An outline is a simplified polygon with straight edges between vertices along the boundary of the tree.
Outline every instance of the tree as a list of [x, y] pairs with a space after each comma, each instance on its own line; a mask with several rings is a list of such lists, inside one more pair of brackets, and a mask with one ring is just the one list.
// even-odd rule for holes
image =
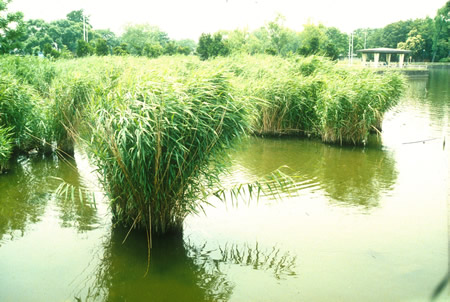
[[[78, 10], [76, 10], [71, 12], [66, 15], [67, 19], [68, 20], [77, 23], [83, 23], [83, 21], [87, 24], [89, 24], [89, 17], [84, 15], [84, 10], [82, 9]], [[83, 19], [84, 16], [84, 21]]]
[[115, 34], [115, 33], [108, 29], [102, 29], [98, 30], [94, 30], [95, 34], [98, 38], [102, 38], [102, 39], [106, 40], [109, 49], [113, 49], [115, 47], [120, 45], [120, 41], [118, 37]]
[[327, 56], [334, 60], [340, 56], [346, 54], [348, 50], [348, 35], [343, 33], [338, 29], [334, 27], [329, 27], [325, 29], [325, 34], [327, 38], [326, 42], [324, 47], [326, 56]]
[[26, 31], [26, 27], [23, 18], [23, 12], [7, 13], [3, 13], [7, 11], [7, 5], [11, 1], [7, 0], [0, 0], [0, 53], [8, 53], [23, 49], [23, 39], [25, 36]]
[[77, 46], [76, 51], [77, 57], [82, 57], [93, 54], [94, 50], [94, 48], [87, 42], [83, 40], [78, 40], [77, 42]]
[[95, 45], [95, 54], [98, 56], [104, 56], [109, 55], [110, 51], [106, 40], [102, 38], [100, 38], [96, 40]]
[[157, 43], [163, 47], [169, 42], [169, 39], [167, 33], [161, 31], [158, 27], [147, 24], [139, 24], [137, 25], [129, 25], [125, 27], [125, 31], [122, 37], [122, 41], [128, 44], [128, 50], [130, 54], [137, 55], [143, 55], [143, 50], [146, 44], [153, 44]]
[[425, 51], [424, 48], [425, 42], [421, 35], [419, 34], [418, 33], [416, 29], [412, 29], [408, 35], [406, 42], [399, 42], [397, 46], [398, 48], [403, 49], [411, 50], [412, 51], [411, 56], [416, 60], [424, 60], [424, 55]]
[[380, 47], [396, 48], [399, 42], [404, 42], [408, 38], [408, 34], [412, 29], [411, 25], [412, 21], [408, 20], [406, 21], [400, 21], [390, 24], [383, 28], [383, 35], [381, 40], [382, 44]]
[[282, 15], [278, 14], [274, 21], [269, 22], [266, 26], [269, 36], [269, 38], [271, 42], [272, 49], [274, 49], [277, 54], [281, 54], [283, 49], [287, 45], [288, 41], [288, 36], [286, 30], [283, 26], [283, 22], [285, 19]]
[[173, 55], [177, 53], [177, 48], [178, 48], [177, 44], [173, 41], [170, 41], [165, 45], [164, 50], [164, 54], [167, 55]]
[[157, 43], [148, 43], [144, 46], [144, 50], [143, 54], [148, 57], [151, 58], [156, 58], [162, 55], [163, 53], [163, 49], [161, 45]]
[[262, 53], [266, 53], [270, 48], [274, 55], [275, 54], [275, 50], [271, 48], [271, 43], [268, 31], [265, 27], [261, 27], [250, 34], [247, 44], [248, 52], [251, 54]]
[[324, 26], [322, 25], [317, 26], [313, 24], [304, 24], [304, 30], [300, 33], [301, 45], [298, 51], [301, 55], [306, 55], [304, 56], [310, 55], [324, 53], [324, 45], [327, 39], [327, 38], [324, 32]]
[[119, 56], [121, 56], [129, 54], [128, 49], [128, 44], [123, 42], [120, 45], [113, 48], [113, 54]]
[[194, 52], [197, 46], [196, 42], [190, 39], [183, 39], [185, 40], [181, 40], [177, 41], [178, 49], [177, 51], [178, 53], [188, 55]]
[[209, 34], [202, 33], [199, 39], [197, 50], [197, 54], [199, 55], [200, 59], [204, 60], [218, 56], [225, 56], [229, 54], [229, 49], [226, 42], [222, 39], [222, 34], [216, 33], [212, 36], [208, 33]]
[[450, 46], [449, 42], [450, 28], [450, 1], [447, 1], [443, 7], [439, 9], [436, 16], [434, 20], [435, 22], [435, 28], [432, 47], [433, 52], [432, 61], [450, 57]]
[[210, 47], [213, 42], [211, 35], [211, 34], [207, 33], [209, 34], [202, 33], [199, 39], [197, 50], [197, 54], [198, 54], [201, 60], [205, 60], [209, 58], [211, 55]]

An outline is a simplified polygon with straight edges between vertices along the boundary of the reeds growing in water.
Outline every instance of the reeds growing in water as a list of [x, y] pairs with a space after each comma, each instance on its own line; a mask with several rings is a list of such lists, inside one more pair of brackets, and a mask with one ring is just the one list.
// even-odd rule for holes
[[303, 135], [321, 138], [324, 142], [362, 144], [372, 129], [380, 127], [384, 113], [397, 103], [403, 87], [403, 79], [397, 74], [377, 74], [367, 71], [346, 70], [321, 57], [297, 58], [285, 58], [269, 56], [236, 56], [201, 62], [195, 57], [174, 56], [151, 60], [142, 58], [124, 57], [91, 58], [44, 63], [23, 57], [25, 63], [45, 66], [33, 79], [33, 66], [26, 68], [21, 59], [0, 58], [0, 66], [11, 66], [11, 74], [0, 73], [0, 168], [5, 165], [14, 150], [44, 149], [54, 146], [68, 154], [73, 154], [76, 139], [86, 149], [102, 180], [116, 223], [133, 228], [145, 229], [148, 235], [180, 232], [186, 215], [200, 211], [203, 203], [220, 181], [219, 176], [227, 165], [226, 150], [234, 146], [234, 141], [250, 133], [265, 135]]

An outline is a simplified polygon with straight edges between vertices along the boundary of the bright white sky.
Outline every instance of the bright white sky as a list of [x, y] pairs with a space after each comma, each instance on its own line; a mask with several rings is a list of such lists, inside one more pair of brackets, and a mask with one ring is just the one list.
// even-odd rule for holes
[[447, 0], [296, 0], [147, 0], [14, 0], [9, 6], [9, 11], [23, 11], [26, 19], [42, 19], [49, 21], [60, 19], [64, 19], [69, 12], [83, 8], [90, 17], [91, 23], [95, 29], [110, 29], [118, 34], [122, 32], [123, 26], [128, 23], [147, 23], [158, 26], [172, 38], [177, 39], [189, 38], [197, 40], [202, 32], [214, 32], [220, 29], [233, 29], [247, 27], [252, 30], [264, 25], [266, 21], [273, 20], [278, 12], [286, 17], [286, 26], [298, 31], [302, 30], [302, 25], [310, 21], [336, 27], [343, 31], [348, 33], [357, 28], [369, 27], [373, 28], [382, 27], [390, 23], [403, 20], [436, 16], [436, 10], [445, 4]]

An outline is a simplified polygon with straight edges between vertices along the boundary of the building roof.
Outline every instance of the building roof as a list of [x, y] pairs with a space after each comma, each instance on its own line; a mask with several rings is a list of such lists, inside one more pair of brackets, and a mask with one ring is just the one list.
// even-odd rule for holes
[[398, 49], [388, 48], [372, 48], [370, 49], [365, 49], [357, 50], [357, 52], [366, 53], [376, 53], [393, 54], [408, 54], [412, 52], [409, 50]]

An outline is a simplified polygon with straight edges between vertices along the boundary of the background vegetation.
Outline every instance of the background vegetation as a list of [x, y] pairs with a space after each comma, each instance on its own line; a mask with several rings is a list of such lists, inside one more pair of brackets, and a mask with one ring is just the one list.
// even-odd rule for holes
[[[67, 13], [67, 18], [48, 23], [43, 20], [25, 20], [22, 12], [10, 13], [0, 19], [0, 53], [8, 53], [42, 55], [56, 58], [61, 57], [96, 55], [101, 56], [112, 54], [117, 55], [126, 55], [145, 56], [153, 58], [163, 55], [185, 54], [183, 55], [195, 54], [204, 59], [238, 53], [253, 54], [266, 54], [286, 56], [290, 54], [313, 55], [322, 55], [335, 59], [348, 56], [349, 35], [336, 28], [322, 25], [306, 24], [300, 33], [284, 26], [284, 16], [279, 16], [254, 31], [243, 29], [202, 34], [197, 43], [192, 40], [173, 40], [156, 26], [145, 24], [130, 24], [126, 26], [123, 34], [118, 36], [108, 29], [93, 29], [89, 22], [89, 17], [84, 14], [83, 9]], [[450, 11], [450, 0], [445, 5], [438, 10], [435, 17], [395, 22], [382, 28], [361, 28], [354, 31], [354, 50], [381, 47], [412, 49], [412, 60], [433, 62], [449, 61]], [[87, 40], [83, 40], [83, 16], [86, 20]], [[8, 1], [0, 0], [0, 12], [5, 11]]]

